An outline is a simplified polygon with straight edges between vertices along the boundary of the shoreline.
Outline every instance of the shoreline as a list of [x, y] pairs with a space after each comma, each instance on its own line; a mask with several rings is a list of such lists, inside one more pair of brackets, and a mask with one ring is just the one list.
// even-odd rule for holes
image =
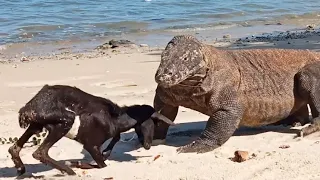
[[[238, 39], [245, 39], [240, 41], [245, 44], [248, 39], [244, 38], [248, 37], [252, 43], [252, 37], [260, 37], [267, 33], [271, 37], [277, 36], [280, 32], [294, 34], [298, 31], [306, 31], [306, 27], [279, 25], [262, 25], [264, 26], [242, 27], [235, 27], [226, 29], [204, 30], [189, 30], [187, 29], [183, 32], [179, 31], [175, 32], [147, 33], [133, 33], [100, 38], [96, 38], [83, 40], [75, 39], [60, 41], [36, 42], [14, 43], [6, 44], [0, 46], [0, 62], [17, 62], [23, 59], [33, 59], [40, 56], [46, 57], [72, 53], [73, 54], [79, 54], [82, 56], [89, 53], [92, 57], [92, 54], [97, 53], [95, 49], [96, 47], [113, 39], [116, 40], [128, 40], [134, 43], [138, 46], [143, 45], [143, 52], [147, 49], [151, 51], [164, 49], [169, 40], [175, 35], [182, 34], [189, 34], [193, 35], [206, 43], [211, 44], [217, 47], [229, 47], [236, 43], [239, 43]], [[277, 41], [265, 38], [266, 41]], [[320, 30], [315, 30], [313, 31], [317, 32]], [[137, 48], [138, 52], [139, 48]]]
[[[107, 167], [101, 169], [83, 170], [75, 168], [76, 176], [64, 176], [61, 172], [34, 159], [31, 155], [37, 147], [24, 147], [20, 154], [22, 160], [26, 165], [27, 172], [24, 179], [33, 179], [37, 177], [50, 180], [67, 179], [102, 179], [111, 177], [115, 180], [123, 179], [142, 180], [150, 179], [167, 180], [235, 180], [264, 180], [268, 178], [283, 180], [288, 179], [302, 180], [320, 179], [318, 171], [320, 152], [320, 133], [316, 133], [312, 136], [303, 138], [294, 138], [295, 134], [287, 133], [287, 128], [271, 126], [240, 130], [240, 135], [234, 135], [222, 146], [211, 152], [202, 154], [177, 154], [176, 149], [180, 146], [187, 144], [197, 138], [204, 127], [208, 117], [195, 111], [181, 107], [175, 121], [176, 125], [170, 127], [166, 145], [152, 146], [150, 150], [145, 150], [138, 145], [138, 141], [136, 137], [131, 141], [117, 143], [110, 157], [106, 162]], [[19, 49], [12, 45], [12, 60], [0, 64], [0, 125], [0, 137], [19, 137], [26, 130], [20, 128], [17, 120], [18, 110], [37, 93], [44, 84], [65, 84], [77, 87], [88, 93], [110, 99], [120, 105], [143, 104], [152, 105], [156, 87], [154, 76], [160, 61], [160, 57], [163, 47], [149, 46], [140, 47], [139, 44], [126, 36], [120, 38], [131, 40], [138, 45], [102, 50], [96, 50], [90, 49], [84, 52], [74, 52], [66, 48], [74, 46], [70, 44], [55, 44], [53, 48], [61, 48], [60, 53], [53, 54], [49, 51], [48, 55], [26, 54], [15, 56]], [[214, 36], [208, 32], [212, 40], [203, 33], [195, 34], [200, 40], [220, 48], [234, 49], [241, 48], [277, 48], [308, 49], [320, 52], [320, 40], [319, 29], [311, 30], [301, 29], [302, 33], [298, 34], [294, 31], [273, 36], [265, 34], [265, 38], [248, 34], [246, 36], [234, 34], [221, 30], [221, 36]], [[83, 148], [81, 144], [63, 137], [49, 151], [50, 156], [61, 163], [70, 160], [91, 162], [92, 158]], [[16, 179], [16, 171], [7, 149], [13, 144], [2, 144], [0, 150], [0, 179]], [[230, 160], [236, 150], [243, 150], [255, 155], [255, 157], [241, 163], [234, 162]], [[132, 130], [121, 134], [121, 139], [131, 139], [133, 135]], [[31, 50], [43, 51], [41, 43], [39, 46], [30, 46]], [[102, 39], [100, 43], [94, 43], [92, 47], [108, 42]], [[223, 38], [227, 33], [231, 35], [231, 38]], [[1, 57], [7, 57], [11, 54], [1, 54]], [[50, 44], [45, 45], [50, 49], [54, 45]], [[21, 61], [21, 56], [25, 56], [25, 61]], [[104, 145], [105, 148], [110, 141], [106, 141]], [[290, 148], [281, 149], [284, 145]], [[265, 29], [258, 29], [262, 33]], [[167, 44], [167, 39], [162, 40]], [[277, 27], [277, 31], [283, 31]], [[172, 39], [171, 35], [166, 38]], [[154, 160], [155, 156], [160, 158]]]

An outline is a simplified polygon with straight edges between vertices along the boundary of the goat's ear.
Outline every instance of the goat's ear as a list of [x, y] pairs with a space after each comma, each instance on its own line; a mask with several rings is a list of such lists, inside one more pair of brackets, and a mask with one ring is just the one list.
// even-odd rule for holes
[[119, 117], [118, 119], [120, 120], [122, 128], [129, 128], [129, 129], [133, 127], [137, 124], [137, 120], [136, 120], [132, 118], [127, 114], [126, 113], [120, 116]]
[[[151, 147], [153, 139], [154, 133], [154, 122], [151, 118], [147, 120], [142, 123], [141, 123], [140, 127], [141, 131], [143, 137], [139, 139], [143, 146], [146, 150], [149, 150]], [[143, 138], [143, 142], [142, 140]]]
[[151, 116], [152, 119], [156, 120], [160, 120], [170, 125], [174, 125], [174, 122], [173, 122], [168, 118], [161, 114], [157, 112], [154, 112]]

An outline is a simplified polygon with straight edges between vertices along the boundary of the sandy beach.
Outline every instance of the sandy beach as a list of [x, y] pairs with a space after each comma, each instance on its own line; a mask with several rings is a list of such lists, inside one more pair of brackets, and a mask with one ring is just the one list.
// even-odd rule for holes
[[[145, 150], [138, 145], [136, 137], [131, 141], [125, 142], [135, 135], [130, 131], [122, 134], [122, 141], [116, 144], [110, 159], [106, 161], [107, 167], [100, 169], [88, 170], [74, 169], [77, 175], [72, 177], [64, 176], [57, 170], [43, 164], [32, 158], [32, 154], [36, 147], [24, 147], [20, 154], [27, 169], [26, 179], [34, 179], [31, 175], [44, 179], [97, 179], [112, 178], [116, 180], [222, 180], [259, 180], [272, 179], [283, 180], [287, 179], [296, 180], [313, 180], [320, 179], [320, 133], [303, 138], [295, 138], [295, 134], [289, 133], [285, 127], [240, 128], [223, 146], [211, 152], [203, 154], [176, 154], [176, 148], [197, 138], [204, 127], [208, 117], [186, 108], [180, 108], [174, 125], [170, 128], [165, 145], [154, 146], [149, 150]], [[78, 53], [74, 53], [62, 48], [61, 53], [43, 56], [26, 56], [20, 52], [16, 56], [12, 48], [4, 48], [0, 51], [2, 64], [0, 64], [0, 137], [19, 137], [25, 131], [18, 126], [17, 111], [45, 84], [63, 84], [75, 86], [89, 93], [108, 98], [120, 105], [143, 104], [152, 104], [156, 86], [154, 75], [159, 64], [162, 48], [155, 48], [137, 45], [133, 48], [124, 48]], [[209, 41], [205, 42], [220, 48], [291, 48], [308, 49], [314, 51], [320, 51], [320, 37], [318, 32], [294, 39], [260, 40], [237, 40]], [[49, 153], [51, 157], [63, 163], [67, 160], [73, 160], [92, 161], [91, 157], [78, 142], [63, 138], [50, 149]], [[16, 172], [13, 163], [7, 151], [11, 144], [0, 145], [0, 179], [16, 179]], [[252, 158], [242, 163], [238, 163], [231, 160], [236, 150], [248, 151]], [[279, 148], [287, 144], [289, 148]], [[153, 159], [160, 154], [159, 159]]]

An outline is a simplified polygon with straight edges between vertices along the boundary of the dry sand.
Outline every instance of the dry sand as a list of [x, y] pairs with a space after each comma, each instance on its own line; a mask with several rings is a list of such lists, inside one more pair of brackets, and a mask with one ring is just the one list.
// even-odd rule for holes
[[[177, 125], [171, 126], [166, 145], [154, 146], [148, 151], [137, 145], [136, 139], [128, 142], [119, 142], [111, 155], [110, 159], [106, 161], [107, 167], [102, 169], [97, 169], [85, 171], [78, 169], [74, 169], [78, 175], [71, 177], [61, 176], [60, 172], [33, 159], [31, 154], [37, 147], [25, 147], [20, 154], [27, 169], [26, 179], [30, 174], [47, 179], [101, 179], [111, 177], [116, 180], [146, 179], [159, 180], [221, 180], [249, 180], [278, 179], [276, 180], [295, 179], [320, 179], [320, 137], [318, 133], [306, 138], [294, 138], [294, 134], [286, 133], [285, 127], [266, 127], [246, 129], [241, 129], [221, 147], [211, 152], [203, 154], [176, 154], [176, 148], [195, 139], [204, 127], [208, 117], [188, 109], [180, 108], [176, 121]], [[27, 57], [32, 62], [21, 62], [0, 64], [0, 137], [19, 136], [25, 131], [18, 126], [17, 113], [18, 109], [25, 103], [45, 84], [64, 84], [76, 86], [89, 93], [109, 98], [120, 105], [140, 103], [152, 104], [155, 89], [154, 74], [159, 63], [161, 50], [149, 52], [148, 48], [140, 52], [136, 51], [120, 53], [108, 51], [103, 53], [72, 54], [68, 53], [47, 57]], [[66, 160], [78, 160], [91, 161], [91, 156], [76, 142], [63, 137], [49, 152], [50, 156], [62, 163]], [[230, 48], [249, 47], [264, 47], [268, 46], [290, 48], [304, 48], [319, 51], [320, 36], [313, 35], [304, 39], [292, 40], [289, 45], [286, 40], [275, 43], [246, 43], [240, 45], [232, 44]], [[11, 144], [0, 145], [0, 179], [14, 179], [16, 175], [16, 170], [7, 151]], [[237, 163], [230, 160], [236, 150], [244, 150], [257, 155], [248, 161]], [[122, 133], [122, 139], [129, 139], [133, 136], [132, 132]], [[283, 145], [291, 146], [286, 149], [278, 148]], [[189, 131], [183, 134], [174, 132], [187, 130]], [[154, 156], [161, 155], [158, 159], [154, 161]]]

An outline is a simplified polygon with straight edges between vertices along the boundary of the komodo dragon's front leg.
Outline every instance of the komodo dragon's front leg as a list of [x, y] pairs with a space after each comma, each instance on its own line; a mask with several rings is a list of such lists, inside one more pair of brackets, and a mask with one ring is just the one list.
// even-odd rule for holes
[[192, 152], [203, 153], [211, 151], [219, 147], [225, 143], [233, 134], [238, 127], [243, 114], [243, 108], [239, 101], [238, 96], [235, 90], [231, 87], [225, 87], [220, 90], [220, 92], [212, 94], [208, 102], [208, 108], [210, 108], [212, 114], [209, 119], [204, 130], [200, 136], [197, 140], [189, 144], [179, 148], [176, 150], [180, 153], [188, 153]]
[[[174, 121], [178, 113], [179, 106], [174, 106], [164, 103], [159, 97], [160, 90], [158, 90], [155, 96], [154, 101], [154, 108], [156, 111], [160, 111], [160, 113], [168, 118], [173, 121]], [[155, 125], [153, 141], [153, 143], [151, 144], [155, 145], [164, 144], [169, 126], [167, 123], [162, 123], [164, 122], [160, 121]]]

